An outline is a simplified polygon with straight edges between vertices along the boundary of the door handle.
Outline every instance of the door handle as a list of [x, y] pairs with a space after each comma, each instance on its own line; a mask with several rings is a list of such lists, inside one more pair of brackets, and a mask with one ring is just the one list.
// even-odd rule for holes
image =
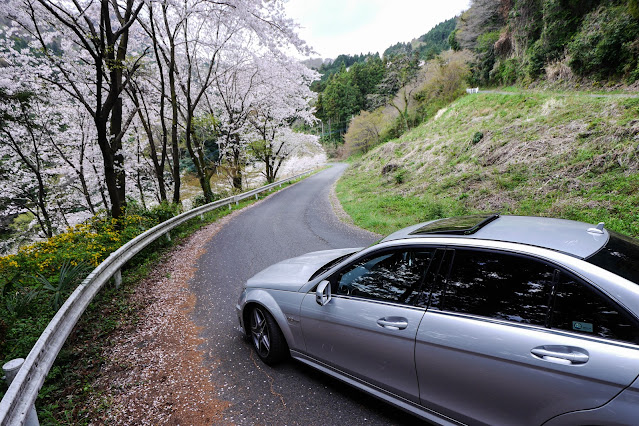
[[402, 330], [408, 327], [408, 322], [406, 318], [398, 317], [385, 317], [377, 320], [377, 324], [384, 328], [392, 330]]
[[536, 357], [548, 361], [568, 365], [574, 365], [585, 364], [589, 359], [589, 355], [587, 351], [581, 348], [566, 346], [559, 346], [549, 345], [547, 346], [542, 346], [531, 349], [531, 353]]

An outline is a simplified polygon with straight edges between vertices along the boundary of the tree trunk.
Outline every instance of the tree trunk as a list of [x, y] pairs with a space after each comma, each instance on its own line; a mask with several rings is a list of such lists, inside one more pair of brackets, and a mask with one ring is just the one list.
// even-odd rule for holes
[[[193, 118], [191, 113], [188, 113], [186, 119], [186, 123], [185, 136], [187, 149], [194, 165], [199, 182], [203, 192], [203, 195], [207, 203], [213, 202], [213, 195], [209, 179], [207, 177], [205, 159], [201, 148], [194, 135], [193, 122]], [[193, 144], [197, 145], [194, 150]]]
[[173, 44], [171, 47], [171, 64], [169, 68], [169, 80], [172, 112], [171, 127], [171, 145], [172, 149], [173, 171], [174, 188], [173, 197], [173, 204], [180, 204], [180, 187], [181, 183], [180, 174], [180, 154], [178, 140], [178, 101], [176, 89], [175, 74], [175, 50]]
[[241, 154], [239, 149], [235, 149], [233, 154], [233, 158], [234, 162], [232, 172], [233, 172], [232, 177], [232, 183], [234, 188], [240, 191], [242, 190], [242, 171], [240, 162]]

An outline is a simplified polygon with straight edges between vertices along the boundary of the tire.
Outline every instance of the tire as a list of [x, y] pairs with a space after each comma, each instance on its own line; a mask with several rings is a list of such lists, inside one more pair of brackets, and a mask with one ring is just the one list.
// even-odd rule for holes
[[260, 306], [255, 306], [250, 313], [250, 339], [254, 349], [262, 361], [268, 365], [274, 365], [284, 360], [288, 353], [288, 348], [286, 342], [280, 329], [276, 322], [270, 313]]

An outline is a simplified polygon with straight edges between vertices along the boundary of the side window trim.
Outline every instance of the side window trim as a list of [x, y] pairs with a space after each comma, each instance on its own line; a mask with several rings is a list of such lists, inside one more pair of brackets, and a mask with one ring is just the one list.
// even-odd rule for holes
[[[446, 296], [447, 291], [448, 283], [452, 269], [455, 259], [456, 249], [447, 248], [444, 253], [444, 257], [442, 263], [438, 272], [438, 277], [441, 277], [441, 293], [437, 309], [443, 310], [445, 306]], [[442, 271], [441, 267], [446, 268]]]
[[[438, 247], [434, 247], [434, 253], [424, 271], [418, 291], [415, 300], [413, 301], [413, 305], [426, 309], [430, 308], [432, 291], [435, 284], [431, 282], [430, 273], [432, 268], [437, 267], [437, 274], [443, 260], [443, 253], [445, 250]], [[420, 301], [426, 300], [425, 304]]]
[[551, 329], [552, 319], [554, 310], [555, 302], [555, 296], [557, 291], [559, 278], [561, 274], [561, 270], [555, 265], [551, 263], [548, 263], [554, 267], [552, 282], [547, 304], [548, 308], [545, 324], [545, 328]]

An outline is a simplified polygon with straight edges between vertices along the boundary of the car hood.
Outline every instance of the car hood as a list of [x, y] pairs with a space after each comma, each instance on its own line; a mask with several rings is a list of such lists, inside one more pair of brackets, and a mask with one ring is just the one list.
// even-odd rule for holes
[[339, 249], [311, 252], [298, 257], [288, 259], [272, 265], [258, 273], [247, 281], [246, 287], [257, 287], [262, 288], [295, 291], [299, 290], [304, 284], [308, 282], [311, 276], [320, 268], [333, 260], [345, 255], [357, 252], [363, 248], [348, 248], [346, 249]]

